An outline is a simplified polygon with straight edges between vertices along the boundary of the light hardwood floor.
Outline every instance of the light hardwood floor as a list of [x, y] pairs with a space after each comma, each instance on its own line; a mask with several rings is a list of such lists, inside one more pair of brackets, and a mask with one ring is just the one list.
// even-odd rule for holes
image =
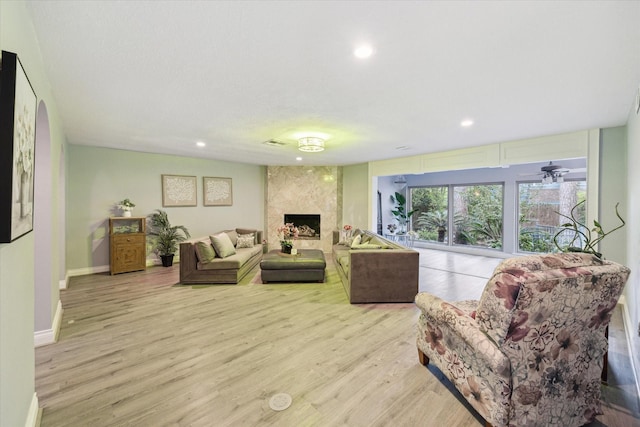
[[[104, 274], [71, 278], [69, 288], [61, 293], [64, 312], [59, 342], [36, 350], [36, 390], [43, 410], [41, 426], [67, 426], [482, 426], [482, 421], [435, 368], [420, 366], [415, 346], [415, 326], [419, 313], [413, 304], [382, 304], [350, 305], [328, 255], [328, 275], [325, 284], [260, 284], [259, 275], [252, 273], [239, 285], [177, 286], [178, 268], [153, 267], [146, 271], [112, 276]], [[435, 293], [449, 300], [477, 298], [498, 259], [451, 254], [421, 249], [420, 290]], [[605, 412], [593, 426], [639, 426], [638, 401], [628, 359], [620, 313], [617, 309], [611, 332], [610, 385], [603, 388]], [[294, 397], [291, 407], [281, 412], [272, 411], [267, 404], [271, 396], [282, 391]]]

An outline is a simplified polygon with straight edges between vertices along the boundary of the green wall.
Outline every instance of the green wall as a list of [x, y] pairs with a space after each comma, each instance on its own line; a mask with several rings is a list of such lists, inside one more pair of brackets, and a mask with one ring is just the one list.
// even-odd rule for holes
[[[133, 211], [133, 216], [147, 216], [156, 209], [166, 210], [173, 225], [185, 225], [193, 236], [205, 236], [224, 229], [239, 227], [264, 229], [264, 208], [265, 168], [261, 166], [194, 158], [74, 145], [69, 144], [68, 152], [67, 180], [68, 184], [66, 229], [67, 249], [67, 269], [81, 273], [104, 269], [109, 263], [108, 216], [119, 216], [120, 212], [116, 208], [116, 203], [128, 197], [136, 206]], [[197, 176], [197, 207], [162, 207], [161, 174]], [[203, 206], [202, 177], [232, 177], [233, 206]], [[155, 259], [154, 253], [149, 253], [147, 257]]]
[[[34, 321], [36, 308], [43, 309], [50, 320], [46, 329], [50, 329], [54, 314], [51, 308], [56, 307], [59, 301], [60, 251], [50, 250], [48, 262], [51, 271], [44, 272], [44, 288], [35, 286], [35, 268], [42, 265], [35, 263], [35, 245], [43, 243], [38, 230], [33, 231], [11, 243], [0, 245], [0, 426], [22, 426], [35, 421], [36, 400], [34, 378], [35, 374], [34, 359]], [[46, 105], [46, 112], [49, 125], [49, 134], [46, 142], [50, 155], [50, 160], [36, 170], [36, 174], [43, 176], [50, 194], [58, 194], [60, 164], [60, 154], [66, 142], [40, 53], [38, 44], [26, 3], [21, 1], [0, 1], [0, 49], [17, 53], [38, 98], [39, 106]], [[63, 211], [63, 202], [55, 197], [47, 203], [46, 210], [50, 224], [59, 224]], [[56, 226], [45, 239], [48, 247], [57, 247], [62, 232]], [[36, 128], [36, 160], [41, 146], [39, 136], [42, 129]], [[37, 206], [40, 201], [36, 199], [33, 206]]]
[[[600, 197], [598, 219], [606, 232], [618, 226], [620, 222], [615, 213], [615, 205], [619, 202], [619, 213], [626, 222], [630, 219], [628, 215], [627, 190], [627, 170], [626, 157], [627, 153], [626, 132], [626, 127], [604, 128], [601, 132], [599, 193]], [[608, 259], [623, 264], [627, 262], [627, 251], [626, 244], [628, 231], [625, 226], [604, 239], [600, 245], [600, 252]]]
[[342, 190], [343, 204], [342, 223], [352, 225], [353, 227], [367, 229], [369, 211], [368, 202], [368, 164], [359, 164], [357, 165], [344, 166], [342, 169], [342, 178], [343, 186]]
[[[634, 364], [636, 372], [636, 378], [640, 378], [640, 339], [639, 335], [640, 313], [640, 192], [640, 169], [637, 163], [640, 158], [640, 116], [633, 107], [630, 112], [627, 123], [627, 163], [628, 211], [627, 216], [628, 220], [625, 232], [627, 236], [627, 264], [631, 269], [631, 276], [625, 288], [624, 293], [630, 320], [631, 353], [634, 358]], [[636, 94], [630, 94], [631, 98]]]

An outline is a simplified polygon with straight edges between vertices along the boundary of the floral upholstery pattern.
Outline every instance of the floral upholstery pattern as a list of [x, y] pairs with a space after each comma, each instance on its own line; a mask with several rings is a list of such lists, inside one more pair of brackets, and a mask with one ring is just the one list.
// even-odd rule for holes
[[627, 267], [583, 253], [563, 253], [527, 256], [505, 260], [496, 268], [479, 301], [448, 302], [427, 293], [417, 294], [415, 302], [422, 312], [418, 322], [417, 347], [456, 387], [485, 420], [495, 426], [578, 426], [591, 422], [600, 412], [600, 376], [607, 345], [605, 330], [630, 272]]

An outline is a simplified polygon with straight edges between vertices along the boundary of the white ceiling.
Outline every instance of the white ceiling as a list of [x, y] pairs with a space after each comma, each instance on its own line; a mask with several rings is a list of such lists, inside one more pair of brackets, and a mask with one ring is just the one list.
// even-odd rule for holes
[[[269, 165], [319, 164], [328, 165], [350, 164], [593, 128], [624, 125], [640, 82], [640, 1], [536, 2], [263, 1], [259, 2], [187, 1], [28, 1], [55, 99], [69, 143]], [[306, 133], [325, 134], [327, 148], [323, 153], [302, 154], [303, 162], [296, 162], [296, 137]], [[360, 42], [372, 43], [376, 53], [366, 61], [355, 58], [351, 52]], [[465, 117], [475, 120], [474, 127], [462, 128], [459, 124]], [[262, 142], [272, 139], [288, 144], [272, 148]], [[194, 146], [199, 139], [207, 143], [205, 149]]]

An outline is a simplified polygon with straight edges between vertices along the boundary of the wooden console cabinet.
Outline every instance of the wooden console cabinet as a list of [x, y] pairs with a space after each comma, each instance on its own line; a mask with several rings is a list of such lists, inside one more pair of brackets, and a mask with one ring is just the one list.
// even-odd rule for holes
[[109, 222], [110, 252], [110, 271], [112, 275], [120, 273], [142, 270], [146, 268], [146, 217], [110, 217]]

